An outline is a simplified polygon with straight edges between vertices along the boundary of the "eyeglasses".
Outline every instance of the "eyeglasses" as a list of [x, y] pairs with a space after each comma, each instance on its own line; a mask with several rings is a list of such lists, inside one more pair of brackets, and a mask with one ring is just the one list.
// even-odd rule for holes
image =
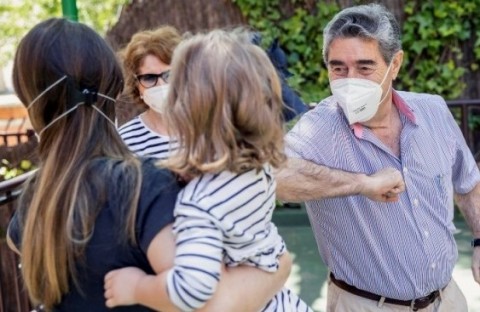
[[152, 73], [147, 74], [137, 75], [136, 77], [139, 82], [142, 86], [146, 88], [150, 88], [156, 85], [159, 77], [164, 83], [168, 83], [169, 78], [170, 74], [170, 69], [159, 74], [150, 74]]

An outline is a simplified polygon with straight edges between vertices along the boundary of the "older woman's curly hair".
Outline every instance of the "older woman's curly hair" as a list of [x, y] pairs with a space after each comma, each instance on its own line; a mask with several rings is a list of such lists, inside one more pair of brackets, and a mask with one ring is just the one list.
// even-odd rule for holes
[[182, 38], [177, 29], [171, 26], [162, 26], [154, 30], [148, 30], [139, 32], [134, 34], [127, 46], [119, 53], [120, 58], [123, 62], [123, 68], [125, 80], [125, 88], [124, 93], [131, 101], [144, 107], [146, 106], [141, 98], [137, 87], [138, 83], [136, 76], [140, 67], [141, 67], [146, 56], [151, 55], [156, 57], [164, 63], [170, 65], [174, 50], [180, 42]]

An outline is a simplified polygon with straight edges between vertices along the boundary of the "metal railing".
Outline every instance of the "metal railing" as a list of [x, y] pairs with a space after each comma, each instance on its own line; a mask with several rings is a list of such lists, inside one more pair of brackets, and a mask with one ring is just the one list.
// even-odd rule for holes
[[475, 99], [471, 100], [453, 100], [447, 101], [448, 106], [453, 112], [457, 107], [460, 111], [460, 127], [467, 143], [475, 157], [478, 163], [480, 160], [480, 135], [477, 137], [475, 137], [473, 129], [470, 128], [469, 123], [469, 117], [472, 117], [471, 110], [472, 108], [476, 109], [476, 112], [480, 118], [480, 99]]
[[19, 265], [20, 261], [19, 256], [12, 251], [8, 246], [6, 242], [6, 233], [9, 221], [15, 210], [15, 205], [16, 199], [20, 193], [21, 189], [21, 185], [25, 182], [28, 177], [27, 175], [22, 175], [10, 180], [0, 182], [0, 312], [25, 312], [31, 310], [28, 295], [24, 288]]
[[[0, 312], [23, 312], [30, 311], [31, 307], [27, 293], [24, 288], [19, 266], [20, 260], [18, 256], [7, 246], [6, 239], [6, 235], [8, 224], [16, 208], [16, 200], [20, 194], [22, 185], [33, 172], [26, 173], [5, 181], [0, 182]], [[8, 157], [19, 158], [11, 161], [15, 162], [27, 156], [22, 154], [27, 150], [23, 148], [31, 142], [35, 144], [32, 130], [23, 132], [13, 133], [4, 132], [0, 134], [3, 144], [0, 148], [1, 152], [1, 158]]]

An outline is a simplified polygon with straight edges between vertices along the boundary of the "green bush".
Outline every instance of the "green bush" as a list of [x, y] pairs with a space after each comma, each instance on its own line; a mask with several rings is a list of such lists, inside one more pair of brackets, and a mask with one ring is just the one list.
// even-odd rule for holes
[[[400, 88], [421, 92], [438, 93], [448, 99], [454, 99], [459, 97], [465, 88], [465, 83], [462, 78], [467, 70], [478, 71], [478, 63], [480, 59], [480, 11], [480, 0], [473, 0], [461, 2], [434, 0], [432, 1], [408, 1], [405, 5], [406, 18], [403, 27], [403, 35], [402, 42], [405, 53], [404, 64], [404, 73], [400, 78], [399, 84]], [[461, 47], [476, 36], [477, 40], [473, 44], [476, 60], [470, 64], [465, 63]]]
[[[251, 26], [262, 33], [264, 46], [269, 45], [274, 38], [278, 38], [281, 45], [287, 53], [289, 62], [289, 69], [294, 75], [288, 82], [295, 89], [299, 91], [304, 101], [308, 103], [316, 101], [329, 95], [328, 78], [327, 72], [323, 64], [322, 51], [323, 40], [322, 31], [326, 24], [340, 8], [335, 4], [327, 4], [317, 0], [315, 9], [311, 13], [298, 5], [291, 16], [286, 17], [281, 15], [279, 6], [280, 0], [261, 1], [253, 0], [233, 0], [239, 7]], [[300, 1], [292, 1], [297, 3]]]
[[[480, 0], [454, 1], [430, 0], [431, 1], [411, 0], [404, 3], [405, 19], [403, 26], [403, 48], [405, 53], [403, 71], [397, 80], [395, 87], [399, 89], [439, 94], [446, 99], [454, 99], [459, 97], [465, 89], [465, 84], [462, 78], [467, 71], [479, 71], [480, 58]], [[336, 4], [328, 4], [318, 0], [314, 9], [306, 11], [307, 1], [297, 0], [289, 0], [296, 9], [288, 16], [282, 16], [279, 0], [260, 1], [256, 0], [232, 0], [240, 9], [250, 25], [262, 33], [266, 46], [274, 38], [278, 38], [281, 45], [287, 52], [291, 71], [295, 74], [289, 82], [301, 95], [305, 102], [317, 101], [329, 95], [328, 76], [322, 60], [322, 31], [326, 24], [341, 8]], [[465, 64], [461, 47], [472, 43], [475, 59], [469, 64]]]

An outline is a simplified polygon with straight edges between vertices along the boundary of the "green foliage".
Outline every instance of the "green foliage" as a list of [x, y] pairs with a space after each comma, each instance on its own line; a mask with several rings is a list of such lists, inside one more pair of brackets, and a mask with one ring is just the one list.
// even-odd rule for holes
[[304, 102], [316, 101], [329, 95], [328, 78], [324, 65], [322, 55], [322, 48], [323, 42], [322, 31], [326, 24], [339, 10], [338, 4], [326, 4], [321, 1], [316, 1], [316, 7], [310, 12], [300, 6], [301, 0], [294, 1], [297, 7], [291, 16], [285, 17], [280, 14], [280, 0], [259, 1], [255, 0], [233, 0], [239, 7], [251, 26], [262, 33], [264, 45], [269, 45], [274, 38], [278, 38], [281, 45], [288, 53], [289, 69], [294, 75], [288, 83], [301, 93]]
[[[15, 1], [3, 1], [0, 5], [0, 34], [1, 32], [0, 43], [1, 50], [0, 57], [0, 66], [11, 60], [19, 41], [26, 33], [30, 29], [36, 24], [41, 21], [51, 17], [62, 17], [62, 5], [61, 0], [38, 0], [34, 1], [24, 0], [19, 0]], [[102, 1], [90, 0], [77, 1], [78, 15], [79, 21], [90, 26], [102, 35], [107, 31], [118, 18], [118, 12], [122, 5], [128, 2], [128, 0], [104, 0]]]
[[[456, 1], [428, 0], [430, 1], [410, 0], [405, 3], [405, 21], [403, 25], [403, 40], [404, 58], [403, 73], [400, 74], [395, 86], [398, 89], [440, 94], [447, 99], [454, 99], [461, 95], [465, 87], [462, 78], [466, 71], [479, 71], [480, 56], [480, 0]], [[239, 7], [251, 26], [262, 33], [266, 46], [274, 38], [279, 38], [280, 44], [288, 53], [290, 69], [294, 74], [289, 83], [300, 92], [305, 102], [317, 101], [329, 95], [328, 76], [322, 57], [322, 31], [326, 24], [341, 8], [333, 0], [331, 5], [321, 1], [316, 1], [316, 8], [306, 11], [307, 0], [289, 0], [296, 9], [288, 16], [281, 16], [280, 2], [285, 3], [285, 0], [232, 0]], [[472, 49], [476, 59], [470, 64], [463, 64], [462, 46], [471, 38], [476, 38]]]
[[[462, 79], [467, 70], [477, 71], [480, 58], [480, 43], [478, 39], [480, 34], [480, 0], [472, 0], [463, 2], [435, 0], [427, 1], [417, 1], [409, 0], [404, 6], [406, 17], [403, 27], [403, 37], [402, 41], [405, 54], [404, 61], [404, 68], [407, 72], [400, 76], [399, 88], [413, 91], [434, 93], [442, 95], [447, 99], [454, 99], [459, 97], [465, 88], [465, 84]], [[477, 60], [470, 64], [465, 64], [462, 52], [462, 46], [473, 36], [478, 36], [473, 48]]]

